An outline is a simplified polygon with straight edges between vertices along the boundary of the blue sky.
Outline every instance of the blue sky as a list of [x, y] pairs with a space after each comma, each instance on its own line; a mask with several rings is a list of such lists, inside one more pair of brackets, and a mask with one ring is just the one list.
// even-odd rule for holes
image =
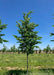
[[[41, 41], [42, 41], [42, 44], [38, 44], [41, 48], [41, 49], [45, 48], [48, 44], [51, 46], [51, 49], [54, 45], [54, 43], [49, 40], [53, 39], [54, 38], [49, 36], [52, 31], [53, 33], [54, 28], [51, 26], [54, 24], [54, 20], [51, 18], [53, 18], [54, 10], [54, 0], [0, 0], [0, 16], [2, 20], [2, 24], [5, 24], [3, 23], [8, 24], [7, 29], [6, 29], [1, 32], [6, 34], [7, 35], [2, 38], [9, 40], [9, 42], [4, 44], [8, 47], [8, 48], [15, 44], [17, 46], [19, 45], [15, 42], [17, 42], [15, 38], [11, 35], [16, 34], [18, 35], [16, 24], [16, 20], [17, 21], [21, 19], [23, 19], [23, 12], [30, 12], [28, 11], [32, 10], [34, 11], [35, 12], [31, 14], [32, 19], [31, 20], [31, 21], [37, 23], [35, 24], [39, 24], [39, 25], [36, 30], [39, 31], [38, 35], [42, 37], [43, 37]], [[0, 45], [1, 48], [3, 46], [1, 45]]]

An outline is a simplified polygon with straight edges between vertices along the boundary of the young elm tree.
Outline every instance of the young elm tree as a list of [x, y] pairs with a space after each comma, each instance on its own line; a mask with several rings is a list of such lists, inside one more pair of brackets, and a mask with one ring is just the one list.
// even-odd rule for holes
[[17, 22], [17, 24], [18, 30], [17, 30], [21, 36], [17, 35], [19, 36], [13, 35], [16, 39], [19, 44], [20, 42], [20, 45], [21, 51], [25, 52], [27, 55], [27, 75], [28, 75], [28, 55], [32, 53], [33, 53], [34, 48], [36, 44], [41, 43], [39, 40], [41, 40], [42, 37], [40, 37], [37, 35], [38, 31], [34, 31], [34, 29], [37, 30], [35, 28], [39, 25], [34, 23], [35, 22], [30, 22], [31, 16], [30, 18], [30, 13], [31, 15], [32, 11], [27, 12], [29, 13], [23, 13], [23, 20], [18, 20], [22, 23]]

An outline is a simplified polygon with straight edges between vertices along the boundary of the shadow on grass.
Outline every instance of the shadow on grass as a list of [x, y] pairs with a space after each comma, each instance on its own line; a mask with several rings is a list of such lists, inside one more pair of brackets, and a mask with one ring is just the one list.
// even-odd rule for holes
[[25, 70], [10, 70], [5, 74], [10, 75], [26, 75], [27, 71]]
[[51, 72], [54, 74], [54, 69], [38, 69], [41, 71], [48, 72], [46, 73]]

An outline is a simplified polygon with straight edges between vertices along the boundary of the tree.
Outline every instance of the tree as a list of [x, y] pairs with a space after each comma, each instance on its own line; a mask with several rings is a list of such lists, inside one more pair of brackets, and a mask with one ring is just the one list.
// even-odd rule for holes
[[4, 52], [8, 49], [7, 48], [3, 43], [3, 47], [2, 52]]
[[16, 48], [14, 44], [11, 48], [11, 52], [15, 52], [16, 50]]
[[46, 48], [44, 48], [43, 51], [46, 52]]
[[[41, 43], [39, 40], [41, 40], [42, 37], [40, 37], [37, 35], [38, 31], [34, 31], [35, 28], [38, 26], [38, 24], [36, 24], [34, 22], [30, 22], [31, 17], [30, 16], [31, 13], [32, 13], [32, 11], [29, 12], [28, 13], [23, 13], [23, 20], [19, 20], [20, 22], [16, 22], [17, 23], [18, 30], [17, 31], [19, 32], [20, 36], [13, 35], [16, 38], [17, 41], [17, 43], [20, 43], [20, 48], [21, 48], [21, 51], [25, 52], [27, 54], [27, 75], [28, 75], [28, 55], [34, 52], [33, 51], [36, 44]], [[21, 22], [21, 23], [20, 23]]]
[[7, 49], [7, 52], [11, 52], [10, 49]]
[[50, 50], [51, 52], [51, 49], [49, 45], [48, 44], [46, 48], [44, 48], [44, 50], [47, 54]]
[[20, 54], [20, 50], [21, 51], [19, 47], [17, 47], [17, 51], [19, 55]]
[[39, 53], [41, 53], [41, 49], [39, 47]]
[[7, 42], [9, 41], [3, 39], [2, 36], [5, 36], [5, 34], [1, 34], [2, 30], [7, 28], [7, 24], [3, 24], [3, 26], [1, 21], [0, 19], [0, 43]]
[[3, 44], [2, 53], [2, 57], [3, 59], [4, 55], [3, 53], [7, 50], [7, 47], [4, 45], [6, 44]]

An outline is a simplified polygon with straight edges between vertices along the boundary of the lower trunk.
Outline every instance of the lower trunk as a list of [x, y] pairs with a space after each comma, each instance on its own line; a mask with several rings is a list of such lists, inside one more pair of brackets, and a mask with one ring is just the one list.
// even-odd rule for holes
[[4, 56], [4, 52], [2, 52], [2, 60]]
[[36, 53], [37, 55], [37, 51], [36, 49]]
[[48, 53], [46, 50], [46, 55]]
[[27, 54], [27, 75], [28, 75], [28, 52]]

